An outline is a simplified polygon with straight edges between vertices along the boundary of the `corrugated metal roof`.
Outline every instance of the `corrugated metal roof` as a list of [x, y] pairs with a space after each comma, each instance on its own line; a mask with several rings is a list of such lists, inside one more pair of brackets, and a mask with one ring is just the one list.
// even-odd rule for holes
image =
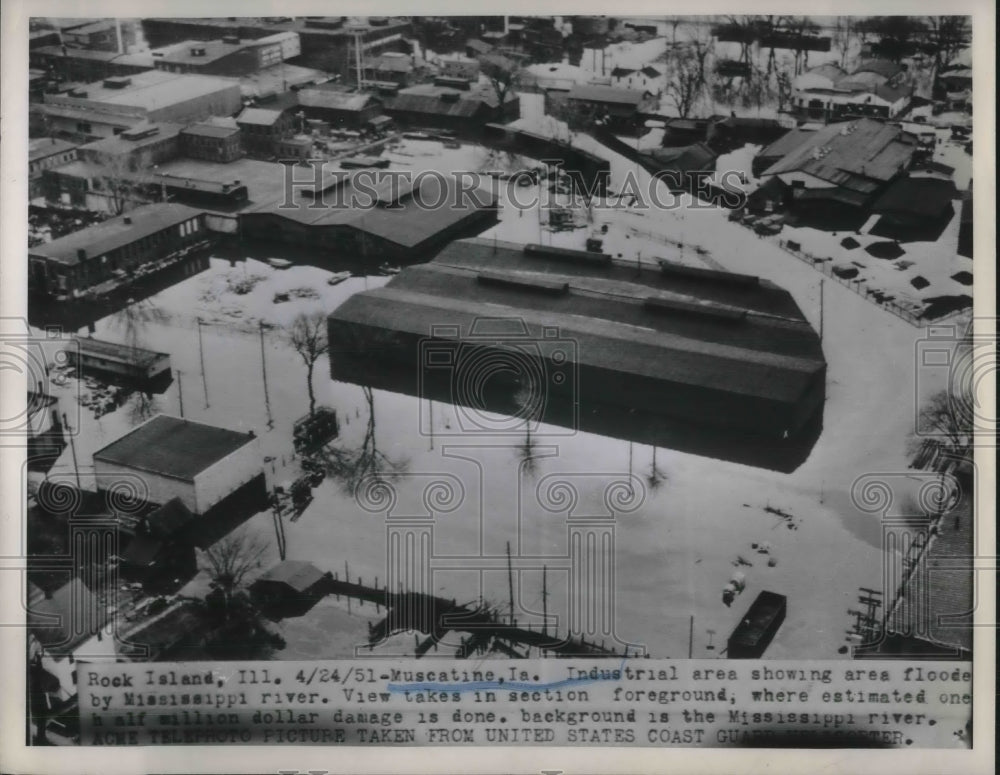
[[253, 441], [254, 437], [248, 434], [160, 414], [94, 453], [94, 459], [116, 466], [147, 471], [190, 482], [197, 474]]
[[[50, 259], [68, 266], [79, 263], [78, 251], [84, 249], [88, 257], [100, 256], [113, 250], [202, 214], [203, 211], [176, 203], [156, 203], [139, 207], [126, 213], [65, 236], [52, 242], [30, 248], [29, 254]], [[132, 222], [126, 224], [126, 218]]]

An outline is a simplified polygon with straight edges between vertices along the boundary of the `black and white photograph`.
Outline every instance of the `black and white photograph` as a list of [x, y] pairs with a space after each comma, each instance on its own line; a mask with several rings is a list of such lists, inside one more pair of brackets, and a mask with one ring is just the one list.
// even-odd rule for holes
[[[15, 603], [4, 637], [20, 637], [7, 670], [25, 675], [24, 692], [10, 692], [24, 722], [4, 734], [27, 749], [153, 746], [166, 757], [193, 745], [483, 746], [638, 748], [872, 748], [992, 754], [992, 704], [981, 717], [973, 680], [993, 671], [995, 360], [993, 7], [937, 4], [938, 15], [899, 15], [887, 3], [835, 17], [836, 4], [796, 5], [797, 15], [671, 13], [668, 5], [620, 15], [509, 14], [502, 6], [436, 15], [432, 4], [372, 17], [378, 6], [327, 4], [339, 15], [230, 16], [239, 6], [209, 1], [188, 17], [162, 3], [107, 9], [14, 3], [3, 40], [19, 39], [26, 77], [12, 95], [4, 58], [3, 360], [4, 386], [5, 584]], [[974, 177], [985, 199], [974, 220]]]

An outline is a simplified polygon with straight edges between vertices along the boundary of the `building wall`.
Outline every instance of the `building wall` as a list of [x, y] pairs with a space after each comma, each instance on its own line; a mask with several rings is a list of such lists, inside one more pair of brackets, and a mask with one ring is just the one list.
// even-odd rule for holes
[[190, 158], [201, 159], [215, 162], [228, 163], [241, 157], [243, 153], [241, 139], [241, 132], [235, 132], [227, 137], [213, 137], [195, 134], [181, 133], [181, 147], [184, 154]]
[[148, 111], [149, 121], [164, 121], [178, 123], [189, 123], [199, 121], [212, 116], [233, 116], [243, 108], [239, 83], [234, 83], [216, 91], [184, 100], [179, 100], [160, 109]]
[[95, 476], [99, 489], [106, 490], [121, 478], [122, 474], [138, 476], [146, 486], [148, 501], [161, 505], [166, 503], [176, 496], [193, 512], [197, 513], [194, 482], [177, 479], [101, 460], [95, 456], [94, 460]]
[[196, 514], [203, 514], [226, 497], [261, 474], [264, 469], [258, 439], [248, 437], [248, 443], [195, 476], [194, 493], [196, 507], [192, 509]]
[[125, 153], [112, 157], [99, 149], [89, 148], [81, 148], [80, 155], [84, 160], [97, 164], [107, 164], [111, 158], [126, 157], [131, 168], [137, 170], [145, 168], [174, 159], [180, 154], [180, 141], [177, 134], [165, 136], [155, 141], [136, 145]]

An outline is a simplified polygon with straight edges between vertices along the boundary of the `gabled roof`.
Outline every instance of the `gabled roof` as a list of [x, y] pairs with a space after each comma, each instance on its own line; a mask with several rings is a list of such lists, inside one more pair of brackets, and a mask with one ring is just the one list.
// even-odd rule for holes
[[303, 561], [285, 560], [274, 566], [259, 577], [257, 581], [271, 582], [284, 584], [297, 592], [305, 592], [324, 579], [324, 574], [311, 563]]
[[655, 78], [660, 77], [664, 74], [662, 71], [656, 68], [649, 65], [645, 65], [640, 71], [642, 74], [648, 78]]
[[76, 148], [78, 144], [64, 140], [51, 137], [43, 137], [41, 138], [34, 138], [29, 140], [29, 161], [33, 161]]
[[248, 434], [161, 414], [156, 416], [94, 453], [94, 461], [158, 474], [185, 481], [192, 481], [196, 475], [253, 441], [254, 437]]
[[881, 183], [888, 182], [906, 168], [915, 150], [915, 143], [911, 137], [898, 128], [871, 119], [863, 118], [853, 122], [843, 122], [829, 125], [803, 138], [801, 143], [765, 171], [763, 175], [797, 172], [808, 174], [830, 183], [870, 193]]
[[656, 148], [649, 153], [656, 161], [665, 166], [678, 171], [696, 171], [708, 169], [718, 156], [705, 144], [700, 142], [688, 146], [667, 148]]
[[572, 100], [634, 106], [638, 107], [649, 95], [649, 92], [605, 86], [575, 84], [570, 90], [567, 96]]
[[615, 67], [611, 73], [611, 78], [619, 78], [626, 77], [636, 72], [636, 70], [631, 68], [619, 67]]
[[810, 69], [805, 74], [814, 74], [828, 79], [835, 83], [847, 73], [838, 66], [831, 63], [826, 63]]
[[97, 597], [79, 578], [74, 576], [69, 582], [55, 591], [50, 598], [43, 599], [30, 608], [27, 615], [29, 630], [52, 655], [67, 655], [75, 647], [95, 634], [104, 627], [108, 620], [107, 610]]

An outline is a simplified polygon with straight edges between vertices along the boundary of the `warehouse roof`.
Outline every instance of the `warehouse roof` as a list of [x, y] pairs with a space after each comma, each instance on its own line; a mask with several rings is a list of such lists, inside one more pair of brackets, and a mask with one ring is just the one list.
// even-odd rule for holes
[[156, 203], [139, 207], [126, 213], [57, 239], [31, 248], [28, 254], [50, 259], [68, 266], [78, 264], [80, 260], [78, 251], [85, 250], [87, 257], [99, 256], [197, 216], [204, 211], [176, 203]]
[[145, 366], [168, 354], [154, 351], [143, 348], [95, 339], [87, 335], [87, 337], [75, 337], [72, 342], [81, 355], [97, 356], [107, 359], [112, 359], [135, 365]]
[[29, 161], [34, 161], [76, 148], [78, 144], [64, 140], [51, 137], [29, 139]]
[[283, 111], [265, 108], [251, 107], [246, 107], [236, 118], [237, 124], [243, 124], [267, 126], [271, 126], [281, 118]]
[[940, 217], [947, 211], [958, 194], [953, 181], [932, 177], [916, 177], [906, 176], [894, 181], [874, 203], [872, 211], [876, 213], [904, 213], [919, 217], [924, 216], [930, 218]]
[[880, 183], [888, 182], [906, 168], [915, 150], [915, 141], [898, 127], [890, 126], [872, 119], [863, 118], [856, 121], [831, 124], [802, 138], [802, 142], [765, 171], [763, 175], [803, 172], [833, 184], [869, 193]]
[[[126, 77], [131, 81], [125, 88], [108, 88], [102, 80], [81, 87], [88, 95], [85, 99], [89, 102], [99, 102], [112, 105], [137, 107], [147, 111], [162, 109], [171, 105], [227, 89], [239, 89], [237, 81], [196, 74], [179, 74], [158, 70], [151, 70]], [[73, 98], [68, 95], [59, 95], [58, 99]]]
[[146, 471], [177, 479], [190, 481], [198, 474], [254, 440], [252, 435], [161, 414], [154, 417], [115, 441], [94, 453], [94, 460], [114, 465]]
[[239, 132], [238, 126], [225, 126], [213, 123], [197, 123], [184, 128], [181, 132], [182, 135], [191, 135], [214, 138], [224, 138], [229, 137]]
[[[785, 291], [754, 279], [707, 271], [699, 276], [671, 275], [651, 269], [641, 272], [604, 262], [595, 266], [586, 253], [576, 263], [563, 256], [534, 255], [508, 242], [496, 247], [489, 240], [464, 240], [452, 244], [429, 264], [409, 267], [386, 286], [354, 295], [332, 314], [338, 320], [424, 335], [444, 319], [466, 330], [482, 316], [509, 317], [514, 314], [525, 323], [532, 341], [547, 327], [557, 327], [562, 336], [574, 339], [577, 363], [660, 380], [780, 401], [795, 401], [825, 366], [817, 337]], [[541, 295], [523, 292], [524, 286], [536, 280], [547, 289], [556, 281], [566, 284], [567, 292]], [[478, 276], [484, 271], [507, 274], [517, 283], [483, 283]], [[742, 297], [754, 299], [756, 310], [739, 304]]]
[[782, 157], [799, 147], [814, 133], [814, 130], [796, 129], [792, 129], [761, 150], [758, 155], [765, 158], [772, 157]]
[[352, 93], [327, 89], [308, 88], [298, 91], [298, 104], [303, 107], [307, 107], [351, 111], [359, 111], [378, 101], [370, 95], [361, 93]]
[[[101, 139], [82, 146], [82, 151], [91, 151], [108, 156], [117, 156], [130, 153], [138, 149], [157, 144], [167, 141], [181, 133], [182, 125], [168, 122], [157, 123], [144, 123], [134, 126], [129, 130], [118, 135]], [[131, 139], [127, 136], [134, 132], [138, 133], [142, 136]]]

